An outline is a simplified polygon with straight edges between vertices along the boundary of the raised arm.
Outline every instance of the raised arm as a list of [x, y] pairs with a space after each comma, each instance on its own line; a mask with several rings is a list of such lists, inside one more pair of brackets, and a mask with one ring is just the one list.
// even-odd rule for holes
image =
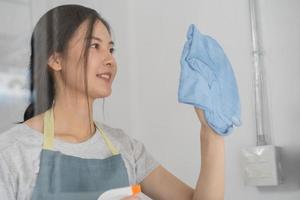
[[162, 166], [160, 166], [153, 171], [150, 175], [145, 178], [141, 184], [143, 192], [150, 197], [155, 200], [223, 200], [224, 198], [224, 139], [213, 131], [208, 125], [206, 121], [202, 110], [195, 108], [196, 113], [201, 123], [200, 137], [201, 149], [201, 165], [200, 174], [195, 188], [194, 189], [184, 183]]
[[203, 111], [199, 109], [195, 108], [198, 117], [201, 122], [200, 140], [201, 144], [201, 168], [200, 175], [198, 179], [195, 191], [194, 190], [193, 200], [224, 200], [224, 141], [223, 137], [215, 133], [207, 124], [204, 117]]

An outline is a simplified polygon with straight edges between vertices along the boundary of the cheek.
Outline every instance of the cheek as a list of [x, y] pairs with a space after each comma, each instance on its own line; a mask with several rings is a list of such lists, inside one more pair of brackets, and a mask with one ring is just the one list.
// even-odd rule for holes
[[83, 65], [83, 61], [78, 59], [80, 55], [79, 52], [77, 50], [71, 49], [73, 50], [70, 50], [67, 58], [66, 63], [64, 63], [63, 71], [64, 77], [67, 83], [74, 85], [75, 82], [79, 82], [81, 83], [83, 78], [82, 74], [84, 73]]
[[87, 66], [87, 78], [89, 81], [94, 80], [95, 80], [96, 76], [97, 72], [98, 74], [101, 69], [100, 62], [94, 59], [90, 59]]
[[78, 88], [84, 87], [84, 71], [82, 62], [78, 62], [78, 58], [70, 58], [69, 56], [68, 61], [63, 67], [63, 78], [67, 84], [65, 85], [74, 89], [75, 88], [80, 89]]
[[[82, 68], [73, 66], [69, 66], [69, 67], [66, 72], [65, 79], [67, 86], [72, 87], [70, 88], [75, 88], [79, 89], [80, 88], [84, 88], [84, 70]], [[77, 69], [72, 69], [75, 68]]]

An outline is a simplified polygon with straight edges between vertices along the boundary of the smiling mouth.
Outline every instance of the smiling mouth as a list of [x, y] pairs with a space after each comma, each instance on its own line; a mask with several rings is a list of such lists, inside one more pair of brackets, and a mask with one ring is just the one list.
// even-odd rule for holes
[[100, 74], [96, 74], [97, 77], [107, 82], [110, 82], [111, 78], [111, 74], [109, 73], [104, 73]]

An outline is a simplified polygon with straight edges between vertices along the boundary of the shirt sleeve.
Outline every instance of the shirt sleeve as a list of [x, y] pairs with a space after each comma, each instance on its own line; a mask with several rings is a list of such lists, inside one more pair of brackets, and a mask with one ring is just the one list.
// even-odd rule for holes
[[0, 154], [0, 195], [1, 199], [10, 200], [16, 200], [15, 193], [15, 188], [13, 182], [14, 179], [12, 175], [6, 162]]
[[132, 137], [133, 153], [133, 154], [135, 162], [135, 170], [134, 168], [136, 175], [136, 183], [139, 183], [143, 181], [154, 169], [160, 165], [160, 164], [147, 150], [144, 144], [141, 142], [133, 138]]

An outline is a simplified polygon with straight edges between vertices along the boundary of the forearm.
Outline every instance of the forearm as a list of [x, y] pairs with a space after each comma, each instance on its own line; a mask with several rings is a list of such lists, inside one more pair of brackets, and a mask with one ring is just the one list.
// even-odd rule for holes
[[210, 127], [206, 125], [202, 125], [200, 133], [201, 153], [201, 168], [200, 173], [194, 193], [193, 200], [224, 200], [224, 139], [220, 136], [215, 133]]

